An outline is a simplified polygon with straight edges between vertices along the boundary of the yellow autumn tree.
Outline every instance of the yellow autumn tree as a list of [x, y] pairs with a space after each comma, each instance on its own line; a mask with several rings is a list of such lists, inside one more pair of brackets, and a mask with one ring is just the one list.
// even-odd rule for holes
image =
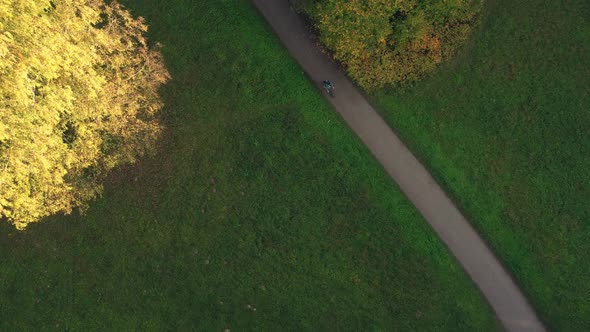
[[350, 76], [361, 86], [369, 89], [397, 83], [416, 80], [434, 70], [445, 58], [449, 58], [455, 50], [467, 37], [477, 20], [477, 16], [482, 7], [483, 0], [322, 0], [306, 1], [298, 0], [296, 8], [303, 7], [305, 12], [311, 17], [325, 46], [333, 52], [335, 58], [344, 64]]
[[129, 163], [153, 148], [161, 129], [157, 115], [162, 105], [157, 89], [169, 79], [160, 52], [150, 49], [144, 36], [147, 27], [142, 18], [135, 18], [116, 1], [106, 3], [100, 0], [0, 0], [0, 219], [8, 220], [21, 229], [45, 216], [60, 212], [69, 213], [76, 207], [86, 207], [89, 201], [103, 190], [99, 181], [112, 168], [123, 163]]

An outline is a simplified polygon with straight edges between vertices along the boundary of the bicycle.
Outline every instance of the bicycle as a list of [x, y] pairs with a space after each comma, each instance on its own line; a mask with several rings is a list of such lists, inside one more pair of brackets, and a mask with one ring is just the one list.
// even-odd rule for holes
[[335, 97], [334, 92], [334, 85], [328, 80], [324, 80], [323, 82], [323, 86], [326, 91], [331, 97]]

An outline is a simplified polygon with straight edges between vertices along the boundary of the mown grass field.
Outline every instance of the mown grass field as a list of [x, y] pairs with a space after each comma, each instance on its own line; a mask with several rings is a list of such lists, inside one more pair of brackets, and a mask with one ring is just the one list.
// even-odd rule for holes
[[103, 197], [94, 202], [85, 216], [52, 217], [19, 233], [4, 222], [0, 226], [0, 331], [33, 330], [237, 330], [323, 330], [478, 331], [498, 329], [496, 319], [471, 282], [371, 156], [323, 100], [247, 1], [193, 1], [124, 1], [127, 5], [137, 15], [146, 16], [152, 42], [160, 41], [173, 80], [164, 88], [164, 118], [169, 129], [156, 156], [117, 171], [109, 180]]
[[550, 328], [559, 331], [590, 331], [590, 158], [590, 2], [582, 0], [564, 2], [528, 0], [524, 1], [490, 0], [481, 28], [453, 63], [448, 64], [432, 77], [412, 87], [396, 91], [382, 91], [375, 93], [374, 100], [388, 121], [412, 147], [459, 203], [473, 222], [514, 274]]

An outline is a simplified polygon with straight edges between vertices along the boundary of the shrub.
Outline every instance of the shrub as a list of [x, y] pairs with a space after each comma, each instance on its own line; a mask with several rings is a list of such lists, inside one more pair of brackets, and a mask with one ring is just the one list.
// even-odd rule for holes
[[482, 5], [482, 0], [431, 0], [427, 1], [409, 0], [321, 0], [308, 4], [304, 11], [311, 17], [320, 33], [320, 39], [334, 54], [335, 58], [345, 65], [349, 74], [358, 84], [367, 89], [381, 87], [385, 85], [417, 80], [424, 75], [431, 72], [443, 61], [451, 56], [459, 45], [464, 41], [475, 24]]

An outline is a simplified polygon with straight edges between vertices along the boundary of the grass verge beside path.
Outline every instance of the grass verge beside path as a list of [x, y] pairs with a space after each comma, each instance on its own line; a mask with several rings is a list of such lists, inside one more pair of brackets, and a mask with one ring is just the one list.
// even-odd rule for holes
[[558, 1], [519, 1], [497, 0], [490, 5], [484, 24], [455, 64], [450, 64], [436, 75], [412, 88], [397, 92], [383, 91], [375, 94], [374, 100], [387, 120], [418, 154], [465, 210], [472, 221], [511, 270], [550, 328], [559, 331], [590, 331], [590, 167], [590, 46], [590, 2], [583, 0], [569, 1], [567, 5]]
[[86, 216], [54, 217], [19, 234], [3, 222], [0, 226], [0, 330], [56, 329], [89, 330], [173, 329], [178, 330], [328, 330], [480, 331], [497, 329], [495, 318], [470, 281], [373, 158], [322, 99], [247, 1], [125, 1], [135, 14], [145, 16], [151, 28], [151, 40], [161, 42], [173, 80], [165, 89], [165, 117], [170, 131], [158, 156], [114, 174], [103, 197], [92, 205]]

